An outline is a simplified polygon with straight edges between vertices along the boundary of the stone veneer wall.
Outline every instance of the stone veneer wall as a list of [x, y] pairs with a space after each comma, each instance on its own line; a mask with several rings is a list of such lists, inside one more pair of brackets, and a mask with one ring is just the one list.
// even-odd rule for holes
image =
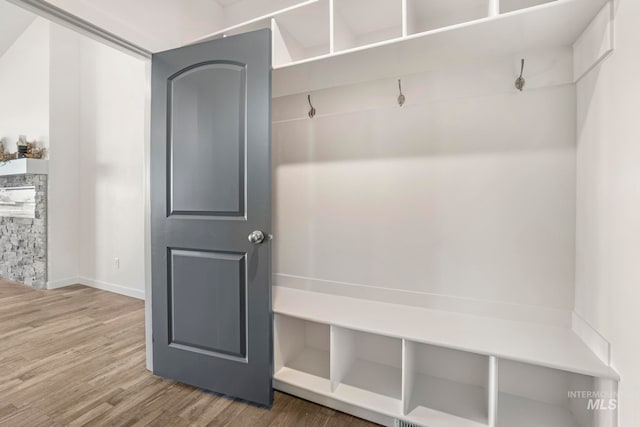
[[5, 217], [0, 217], [0, 277], [19, 282], [41, 289], [46, 288], [47, 278], [47, 175], [18, 175], [12, 176], [0, 177], [0, 187], [10, 187], [35, 186], [36, 192], [36, 218], [32, 219]]

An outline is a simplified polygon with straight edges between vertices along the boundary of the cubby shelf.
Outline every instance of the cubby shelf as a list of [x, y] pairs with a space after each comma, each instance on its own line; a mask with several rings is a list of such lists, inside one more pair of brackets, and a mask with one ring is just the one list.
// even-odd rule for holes
[[571, 46], [608, 0], [311, 0], [214, 33], [196, 41], [208, 40], [271, 27], [273, 35], [273, 95], [279, 96], [385, 77], [390, 75], [422, 71], [442, 62], [464, 58], [515, 53], [534, 49]]
[[[527, 362], [496, 356], [485, 349], [473, 349], [463, 341], [487, 327], [482, 318], [462, 315], [463, 322], [452, 313], [442, 313], [445, 317], [436, 317], [428, 310], [277, 287], [274, 291], [275, 332], [275, 387], [314, 401], [372, 419], [371, 412], [388, 418], [373, 420], [389, 424], [394, 418], [423, 425], [443, 427], [511, 427], [517, 425], [523, 427], [591, 427], [593, 411], [589, 411], [585, 399], [571, 399], [567, 392], [586, 390], [603, 391], [617, 380], [617, 374], [601, 362], [586, 366], [566, 366], [562, 369], [550, 368], [558, 362], [535, 358], [544, 355], [544, 350], [535, 355], [520, 354]], [[525, 340], [533, 340], [533, 346], [550, 344], [530, 330], [523, 332], [517, 328], [518, 322], [490, 319], [497, 323], [508, 322], [512, 328], [506, 336], [488, 338], [490, 346], [501, 340], [519, 348], [522, 339], [512, 340], [522, 333]], [[439, 331], [451, 337], [452, 341], [431, 343], [432, 331]], [[556, 337], [551, 340], [557, 348], [572, 347], [572, 342], [558, 342]], [[580, 351], [595, 358], [585, 346], [569, 352], [574, 356]], [[558, 328], [541, 326], [543, 332], [554, 334]], [[407, 317], [398, 316], [407, 311], [412, 313]], [[423, 313], [423, 317], [416, 317], [416, 310]], [[487, 333], [481, 334], [480, 339], [487, 339]], [[477, 323], [479, 329], [469, 328]]]
[[587, 375], [618, 380], [618, 374], [603, 362], [569, 329], [525, 322], [521, 322], [392, 304], [275, 286], [273, 292], [273, 309], [275, 313], [308, 320], [391, 337], [402, 338], [415, 342], [486, 355]]

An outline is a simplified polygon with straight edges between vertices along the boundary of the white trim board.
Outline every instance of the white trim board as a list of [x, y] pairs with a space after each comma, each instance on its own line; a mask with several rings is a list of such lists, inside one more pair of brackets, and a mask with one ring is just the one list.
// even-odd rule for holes
[[593, 327], [580, 315], [574, 311], [572, 314], [572, 323], [571, 328], [576, 335], [580, 338], [591, 351], [607, 365], [611, 364], [611, 357], [610, 343]]
[[78, 277], [68, 277], [70, 278], [59, 279], [61, 280], [49, 281], [47, 282], [46, 287], [47, 290], [53, 290], [62, 288], [78, 284], [82, 284], [80, 282], [80, 278]]
[[615, 30], [615, 14], [613, 1], [609, 1], [600, 11], [573, 45], [574, 69], [574, 81], [578, 82], [592, 70], [600, 64], [613, 53], [615, 46], [614, 40]]
[[47, 290], [57, 289], [77, 284], [86, 286], [138, 299], [145, 300], [145, 292], [142, 290], [132, 288], [116, 284], [96, 280], [83, 277], [72, 277], [47, 283]]
[[466, 314], [516, 321], [532, 322], [537, 324], [569, 328], [571, 324], [571, 310], [566, 310], [530, 305], [525, 305], [494, 301], [458, 297], [454, 296], [376, 287], [367, 285], [339, 282], [280, 274], [273, 274], [273, 285], [300, 290], [304, 290], [339, 296], [358, 298], [365, 300], [375, 301]]

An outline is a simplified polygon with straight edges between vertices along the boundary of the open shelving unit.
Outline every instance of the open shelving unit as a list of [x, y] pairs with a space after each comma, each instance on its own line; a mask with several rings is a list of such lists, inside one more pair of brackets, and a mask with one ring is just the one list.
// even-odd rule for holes
[[[597, 390], [620, 380], [616, 372], [592, 352], [577, 334], [568, 328], [398, 305], [276, 286], [273, 293], [275, 359], [274, 388], [390, 426], [396, 420], [437, 427], [590, 427], [594, 424], [584, 400], [567, 398], [567, 390]], [[571, 47], [609, 0], [310, 0], [210, 35], [206, 40], [269, 27], [273, 33], [273, 97], [278, 97], [337, 86], [416, 73], [457, 62], [511, 55], [519, 61], [523, 52]]]
[[[280, 96], [339, 85], [380, 78], [384, 76], [421, 71], [441, 62], [463, 58], [514, 53], [530, 49], [570, 46], [608, 0], [310, 0], [211, 34], [196, 41], [208, 40], [269, 27], [273, 35], [274, 96]], [[329, 69], [340, 69], [343, 73], [330, 75]]]
[[[588, 347], [569, 329], [377, 302], [276, 286], [274, 292], [276, 359], [274, 387], [343, 411], [348, 404], [351, 413], [385, 424], [397, 419], [412, 423], [442, 427], [540, 427], [592, 427], [591, 413], [585, 400], [569, 398], [568, 391], [596, 390], [608, 381], [614, 382], [619, 379], [617, 373], [594, 355]], [[358, 413], [353, 407], [366, 411]]]

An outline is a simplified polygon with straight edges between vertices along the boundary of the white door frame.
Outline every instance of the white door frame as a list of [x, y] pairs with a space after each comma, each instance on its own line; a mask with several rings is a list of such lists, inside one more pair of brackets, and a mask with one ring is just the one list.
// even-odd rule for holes
[[146, 365], [148, 370], [153, 370], [152, 345], [151, 302], [151, 255], [150, 232], [150, 192], [149, 188], [150, 180], [149, 170], [150, 148], [150, 119], [151, 87], [151, 52], [143, 48], [101, 28], [60, 8], [40, 0], [6, 0], [41, 17], [75, 31], [90, 38], [144, 61], [146, 78], [145, 85], [146, 92], [145, 99], [144, 183], [143, 184], [145, 204], [144, 232], [145, 286], [145, 328], [146, 350]]

